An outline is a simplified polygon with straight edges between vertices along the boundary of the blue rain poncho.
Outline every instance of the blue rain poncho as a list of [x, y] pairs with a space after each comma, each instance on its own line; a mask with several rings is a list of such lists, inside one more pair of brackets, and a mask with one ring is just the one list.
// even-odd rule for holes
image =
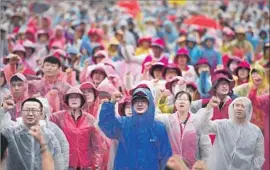
[[125, 117], [115, 118], [115, 104], [108, 102], [106, 102], [102, 105], [99, 117], [99, 121], [98, 124], [100, 128], [105, 134], [108, 138], [118, 140], [118, 147], [116, 153], [114, 164], [114, 169], [119, 170], [129, 169], [130, 170], [153, 170], [164, 169], [167, 161], [172, 154], [172, 152], [167, 133], [165, 127], [161, 122], [154, 120], [155, 110], [155, 106], [153, 101], [153, 97], [150, 90], [140, 88], [135, 90], [134, 94], [140, 92], [146, 95], [147, 100], [148, 98], [149, 105], [147, 111], [142, 115], [138, 115], [132, 107], [132, 117]]

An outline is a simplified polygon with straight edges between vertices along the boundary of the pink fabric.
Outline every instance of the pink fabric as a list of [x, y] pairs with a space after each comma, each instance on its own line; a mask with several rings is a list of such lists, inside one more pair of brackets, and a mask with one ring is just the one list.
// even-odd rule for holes
[[[45, 78], [43, 78], [40, 80], [34, 80], [29, 82], [29, 94], [33, 95], [34, 94], [40, 93], [41, 96], [46, 96], [50, 104], [52, 104], [53, 108], [53, 111], [58, 111], [62, 109], [63, 109], [64, 104], [63, 103], [63, 96], [66, 92], [71, 86], [70, 84], [65, 81], [64, 82], [63, 73], [59, 73], [59, 74], [56, 80], [51, 80], [51, 81]], [[60, 104], [60, 106], [59, 107], [55, 101], [55, 98], [59, 98]], [[49, 92], [51, 92], [51, 90], [56, 90], [58, 95], [55, 95], [55, 92], [51, 93], [54, 94], [51, 96]]]
[[253, 108], [254, 110], [259, 109], [263, 111], [264, 113], [264, 132], [263, 130], [264, 135], [265, 157], [265, 162], [263, 168], [263, 170], [269, 170], [270, 165], [269, 154], [269, 144], [270, 146], [269, 137], [269, 113], [270, 115], [269, 108], [269, 100], [270, 98], [269, 93], [261, 96], [257, 96], [257, 91], [256, 89], [252, 89], [250, 92], [248, 97], [249, 97], [252, 102]]
[[[150, 55], [148, 55], [145, 59], [142, 64], [142, 74], [144, 71], [144, 67], [145, 63], [153, 61], [153, 57]], [[161, 56], [160, 59], [156, 60], [163, 63], [165, 64], [163, 65], [167, 65], [169, 62], [168, 63], [168, 58], [164, 56]]]
[[20, 116], [21, 106], [22, 102], [29, 97], [28, 94], [28, 83], [26, 78], [23, 74], [19, 73], [15, 73], [17, 74], [14, 74], [11, 78], [15, 76], [19, 77], [23, 82], [23, 94], [20, 96], [16, 97], [14, 94], [14, 90], [11, 85], [10, 89], [11, 93], [11, 94], [16, 105], [16, 112], [14, 113], [10, 113], [13, 120], [14, 120], [18, 117]]
[[7, 82], [9, 82], [13, 74], [14, 75], [17, 71], [16, 65], [12, 65], [8, 64], [4, 67], [4, 71], [6, 78]]
[[194, 163], [196, 162], [197, 158], [199, 139], [197, 135], [197, 133], [194, 122], [193, 123], [194, 117], [193, 115], [189, 113], [189, 117], [185, 125], [181, 125], [179, 121], [178, 115], [179, 114], [175, 113], [174, 114], [168, 115], [161, 115], [160, 119], [162, 119], [161, 121], [165, 124], [168, 130], [167, 130], [170, 142], [173, 153], [174, 154], [180, 155], [186, 161], [190, 168], [191, 168]]

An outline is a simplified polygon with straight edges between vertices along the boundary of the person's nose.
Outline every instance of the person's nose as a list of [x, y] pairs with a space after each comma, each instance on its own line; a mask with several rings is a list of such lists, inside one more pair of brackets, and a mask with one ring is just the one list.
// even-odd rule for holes
[[14, 88], [15, 91], [19, 90], [19, 86], [15, 85]]

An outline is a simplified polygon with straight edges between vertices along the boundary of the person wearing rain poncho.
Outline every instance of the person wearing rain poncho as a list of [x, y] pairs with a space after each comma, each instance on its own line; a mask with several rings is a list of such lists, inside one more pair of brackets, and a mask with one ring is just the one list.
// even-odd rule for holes
[[[236, 95], [246, 97], [249, 95], [253, 87], [256, 87], [258, 95], [261, 95], [269, 93], [269, 84], [267, 83], [267, 79], [266, 74], [263, 68], [260, 64], [256, 63], [255, 64], [251, 69], [249, 76], [250, 78], [249, 83], [246, 83], [236, 87], [233, 90]], [[254, 108], [254, 109], [251, 121], [253, 123], [260, 127], [262, 130], [263, 128], [264, 121], [263, 116], [264, 115], [263, 111], [257, 108]]]
[[161, 122], [154, 120], [155, 111], [155, 107], [153, 101], [153, 97], [150, 90], [146, 88], [138, 88], [134, 90], [132, 100], [132, 117], [123, 117], [115, 118], [115, 108], [114, 101], [108, 102], [104, 101], [101, 107], [98, 124], [100, 128], [105, 134], [108, 138], [112, 139], [116, 139], [118, 142], [118, 146], [114, 162], [114, 169], [120, 170], [121, 169], [131, 169], [135, 170], [154, 169], [164, 169], [167, 161], [172, 154], [171, 148], [166, 130], [164, 126]]
[[219, 105], [219, 99], [213, 96], [207, 107], [202, 109], [197, 113], [200, 126], [200, 132], [206, 134], [216, 134], [216, 139], [214, 143], [213, 148], [209, 157], [207, 163], [209, 170], [226, 170], [230, 169], [249, 170], [260, 170], [264, 162], [264, 138], [260, 128], [250, 122], [252, 114], [252, 103], [248, 98], [244, 97], [240, 97], [236, 99], [230, 104], [228, 113], [229, 115], [229, 119], [215, 120], [211, 122], [211, 118], [213, 115], [213, 109]]
[[206, 161], [208, 156], [210, 152], [211, 146], [210, 138], [206, 135], [202, 135], [198, 133], [197, 125], [195, 121], [193, 121], [196, 117], [196, 115], [189, 112], [190, 106], [192, 101], [191, 96], [188, 92], [183, 91], [176, 93], [174, 106], [176, 111], [174, 114], [162, 114], [164, 115], [158, 114], [156, 117], [157, 120], [159, 120], [165, 124], [169, 137], [172, 148], [173, 153], [181, 156], [186, 162], [190, 169], [194, 163], [199, 159]]
[[69, 149], [69, 169], [71, 170], [79, 168], [85, 169], [90, 167], [93, 169], [101, 167], [101, 158], [103, 145], [104, 143], [96, 128], [94, 126], [94, 122], [95, 120], [93, 116], [81, 110], [86, 101], [85, 97], [79, 88], [75, 87], [71, 87], [66, 93], [64, 97], [64, 103], [66, 104], [67, 110], [64, 110], [54, 113], [50, 116], [50, 120], [56, 124], [65, 134], [70, 146]]
[[207, 59], [208, 63], [211, 65], [211, 69], [222, 68], [222, 58], [220, 53], [214, 49], [214, 46], [216, 41], [214, 37], [209, 35], [204, 35], [206, 36], [202, 37], [202, 45], [203, 47], [202, 52], [200, 57], [199, 55], [199, 59], [203, 58]]
[[43, 112], [42, 119], [43, 119], [45, 123], [47, 128], [53, 132], [57, 139], [60, 145], [61, 149], [61, 155], [63, 159], [64, 163], [64, 168], [67, 169], [69, 164], [69, 144], [65, 135], [63, 132], [57, 125], [50, 121], [49, 120], [51, 113], [51, 109], [47, 99], [46, 98], [38, 97], [37, 99], [41, 101], [43, 105]]
[[[43, 104], [39, 100], [35, 98], [27, 98], [22, 104], [22, 120], [16, 123], [12, 123], [9, 115], [3, 111], [10, 107], [7, 102], [3, 104], [3, 106], [1, 109], [1, 115], [5, 114], [6, 119], [5, 120], [6, 122], [0, 121], [1, 129], [1, 134], [7, 139], [8, 145], [7, 170], [30, 170], [28, 169], [42, 170], [42, 160], [41, 155], [45, 146], [49, 150], [53, 157], [55, 169], [63, 170], [64, 168], [61, 152], [61, 149], [58, 141], [54, 134], [50, 130], [43, 126], [40, 122], [42, 115]], [[35, 140], [33, 136], [29, 133], [29, 130], [36, 126], [40, 126], [46, 142], [42, 144]], [[2, 122], [6, 124], [2, 126]], [[8, 124], [5, 123], [11, 122]]]

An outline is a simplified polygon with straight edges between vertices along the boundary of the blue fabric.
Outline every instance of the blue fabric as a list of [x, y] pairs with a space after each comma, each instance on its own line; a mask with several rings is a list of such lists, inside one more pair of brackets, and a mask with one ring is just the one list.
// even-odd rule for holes
[[[164, 20], [163, 29], [163, 33], [166, 38], [168, 43], [170, 44], [175, 42], [176, 41], [178, 37], [178, 33], [175, 27], [171, 21], [167, 20], [165, 22]], [[172, 32], [166, 32], [165, 27], [170, 27], [171, 31]]]
[[204, 49], [203, 47], [201, 55], [199, 59], [203, 58], [207, 59], [207, 60], [211, 66], [213, 70], [214, 69], [215, 69], [217, 65], [222, 65], [222, 58], [221, 54], [212, 47], [209, 48], [204, 45]]
[[79, 53], [78, 49], [74, 46], [68, 46], [67, 51], [68, 54], [78, 54]]
[[99, 117], [99, 122], [98, 124], [100, 128], [105, 134], [105, 135], [111, 139], [115, 139], [119, 141], [118, 147], [115, 158], [114, 165], [114, 169], [121, 170], [153, 170], [164, 169], [167, 161], [172, 154], [172, 152], [168, 137], [165, 126], [161, 122], [154, 120], [155, 110], [155, 106], [153, 101], [153, 97], [150, 90], [138, 88], [134, 93], [141, 92], [145, 94], [149, 102], [149, 106], [146, 112], [142, 115], [138, 115], [132, 107], [132, 117], [125, 117], [115, 118], [115, 104], [107, 102], [102, 105]]
[[188, 48], [190, 56], [191, 61], [190, 59], [190, 65], [193, 65], [194, 66], [199, 60], [202, 54], [202, 51], [200, 47], [196, 45], [191, 49], [192, 48]]
[[201, 98], [207, 98], [211, 97], [209, 93], [208, 93], [210, 90], [212, 85], [211, 84], [209, 80], [210, 75], [209, 72], [203, 71], [200, 74], [199, 79], [197, 81], [198, 92], [199, 92]]
[[254, 35], [253, 37], [251, 33], [246, 33], [247, 40], [252, 44], [254, 50], [256, 50], [257, 47], [259, 43], [259, 38], [255, 36]]

